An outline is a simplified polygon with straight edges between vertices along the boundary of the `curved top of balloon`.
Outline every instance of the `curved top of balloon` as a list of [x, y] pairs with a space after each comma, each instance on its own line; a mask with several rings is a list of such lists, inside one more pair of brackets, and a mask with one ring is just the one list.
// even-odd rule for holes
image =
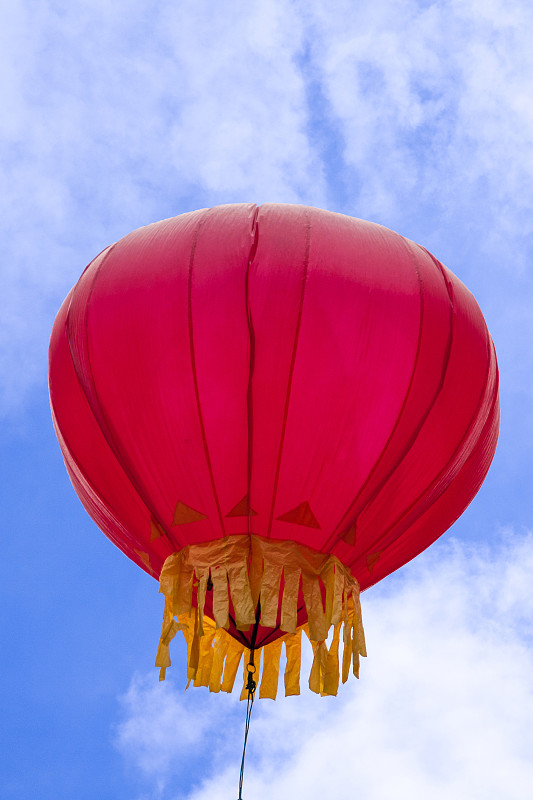
[[314, 208], [275, 204], [236, 204], [192, 212], [139, 229], [105, 250], [89, 265], [57, 314], [50, 345], [50, 392], [54, 423], [69, 475], [84, 506], [104, 533], [130, 558], [160, 582], [168, 601], [158, 664], [168, 666], [167, 645], [179, 626], [189, 639], [189, 675], [197, 680], [204, 650], [230, 632], [234, 648], [288, 645], [305, 624], [321, 661], [313, 686], [325, 691], [325, 630], [350, 616], [352, 650], [365, 653], [358, 613], [358, 594], [422, 552], [456, 520], [478, 491], [494, 455], [499, 427], [498, 374], [494, 347], [477, 303], [465, 286], [424, 248], [379, 225]]

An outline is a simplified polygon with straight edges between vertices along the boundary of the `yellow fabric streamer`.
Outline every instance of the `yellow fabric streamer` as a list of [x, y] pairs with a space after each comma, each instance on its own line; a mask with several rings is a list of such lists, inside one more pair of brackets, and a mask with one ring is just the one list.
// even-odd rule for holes
[[302, 628], [299, 628], [294, 635], [284, 637], [285, 643], [285, 648], [287, 660], [284, 678], [285, 688], [285, 696], [300, 695], [300, 685], [299, 681], [300, 677], [301, 659], [301, 640]]
[[[186, 547], [168, 557], [161, 572], [160, 591], [166, 596], [162, 630], [156, 660], [162, 681], [170, 664], [169, 645], [178, 631], [183, 631], [187, 644], [187, 678], [196, 686], [206, 686], [211, 692], [232, 691], [243, 653], [245, 682], [250, 651], [228, 633], [230, 600], [233, 607], [237, 629], [247, 631], [256, 622], [256, 605], [261, 602], [261, 626], [274, 628], [279, 625], [284, 634], [255, 652], [256, 680], [261, 698], [276, 698], [282, 648], [285, 644], [286, 662], [284, 677], [286, 696], [300, 694], [301, 632], [305, 630], [313, 649], [314, 656], [309, 681], [310, 690], [323, 695], [337, 695], [340, 676], [345, 683], [350, 670], [358, 677], [360, 656], [367, 656], [361, 614], [359, 585], [348, 569], [334, 556], [317, 552], [295, 542], [266, 539], [252, 534], [241, 534]], [[307, 616], [307, 625], [297, 628], [298, 600], [301, 585]], [[212, 590], [213, 620], [204, 613], [206, 594]], [[343, 658], [339, 676], [339, 647], [341, 626], [343, 626]], [[332, 625], [333, 635], [329, 649], [325, 641]], [[193, 587], [196, 587], [196, 603], [193, 607]]]
[[280, 661], [283, 639], [279, 638], [263, 648], [263, 668], [259, 696], [261, 698], [269, 698], [275, 700], [277, 693], [280, 665]]

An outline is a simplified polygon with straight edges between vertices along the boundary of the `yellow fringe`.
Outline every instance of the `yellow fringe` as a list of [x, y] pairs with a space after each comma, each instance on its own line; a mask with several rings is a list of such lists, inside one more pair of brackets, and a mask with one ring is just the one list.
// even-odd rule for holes
[[[285, 696], [300, 694], [301, 634], [304, 629], [311, 643], [314, 655], [309, 682], [309, 689], [322, 695], [337, 695], [340, 676], [345, 683], [351, 667], [354, 675], [359, 678], [359, 658], [366, 655], [358, 582], [335, 556], [318, 553], [296, 542], [271, 540], [251, 534], [242, 534], [186, 547], [166, 559], [160, 577], [160, 591], [166, 596], [162, 630], [156, 660], [162, 681], [170, 664], [169, 644], [179, 630], [183, 631], [187, 644], [187, 678], [196, 686], [206, 686], [213, 692], [232, 692], [243, 652], [245, 676], [250, 651], [229, 634], [229, 600], [231, 596], [237, 628], [247, 632], [254, 623], [257, 603], [261, 598], [261, 626], [276, 627], [282, 577], [284, 585], [281, 601], [281, 630], [286, 634], [256, 651], [256, 683], [260, 676], [260, 650], [264, 650], [259, 697], [276, 699], [282, 646], [286, 645]], [[305, 625], [297, 629], [297, 606], [300, 581], [308, 619]], [[213, 620], [203, 613], [207, 590], [213, 591]], [[343, 629], [342, 668], [339, 661], [340, 625]], [[197, 591], [197, 607], [192, 606], [193, 583]], [[329, 649], [325, 643], [332, 625], [333, 635]], [[322, 601], [321, 584], [325, 587], [325, 609]]]

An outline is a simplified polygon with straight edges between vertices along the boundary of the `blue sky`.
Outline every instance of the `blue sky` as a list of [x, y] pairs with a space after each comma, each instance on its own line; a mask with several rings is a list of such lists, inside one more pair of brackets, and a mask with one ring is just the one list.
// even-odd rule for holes
[[454, 528], [423, 556], [362, 596], [369, 655], [358, 681], [350, 681], [335, 699], [309, 695], [256, 704], [244, 787], [247, 799], [337, 796], [345, 792], [367, 798], [529, 799], [533, 777], [533, 581], [531, 475], [533, 464], [533, 47], [533, 9], [527, 0], [372, 1], [206, 0], [112, 3], [101, 0], [4, 0], [0, 14], [0, 196], [2, 239], [0, 310], [0, 393], [3, 532], [0, 799], [63, 798], [121, 800], [216, 800], [236, 795], [244, 710], [236, 698], [183, 689], [185, 681], [178, 653], [166, 684], [159, 684], [153, 664], [162, 610], [156, 583], [113, 548], [85, 514], [67, 479], [50, 421], [46, 381], [48, 339], [56, 310], [86, 264], [104, 247], [139, 226], [193, 209], [225, 202], [303, 202], [382, 223], [423, 244], [456, 273], [476, 295], [495, 341], [501, 370], [502, 430], [495, 461], [481, 492]]

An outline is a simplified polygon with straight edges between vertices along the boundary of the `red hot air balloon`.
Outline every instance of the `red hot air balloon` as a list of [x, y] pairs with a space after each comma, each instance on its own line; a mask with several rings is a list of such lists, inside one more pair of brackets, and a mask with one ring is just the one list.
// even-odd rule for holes
[[[165, 614], [157, 662], [163, 674], [170, 663], [168, 644], [178, 629], [188, 640], [188, 675], [197, 684], [230, 691], [244, 649], [264, 649], [261, 696], [275, 697], [282, 644], [287, 650], [286, 693], [299, 693], [300, 633], [305, 628], [315, 651], [310, 683], [312, 690], [332, 695], [365, 653], [358, 593], [408, 562], [432, 543], [456, 520], [478, 491], [495, 452], [499, 423], [498, 376], [494, 347], [477, 303], [461, 282], [422, 247], [381, 226], [342, 215], [300, 206], [241, 204], [193, 212], [141, 228], [105, 250], [87, 268], [57, 314], [50, 345], [50, 396], [55, 427], [70, 478], [85, 508], [106, 535], [131, 559], [159, 581], [165, 597]], [[339, 637], [343, 623], [344, 652], [339, 668]], [[335, 630], [329, 648], [325, 642], [331, 624]]]

